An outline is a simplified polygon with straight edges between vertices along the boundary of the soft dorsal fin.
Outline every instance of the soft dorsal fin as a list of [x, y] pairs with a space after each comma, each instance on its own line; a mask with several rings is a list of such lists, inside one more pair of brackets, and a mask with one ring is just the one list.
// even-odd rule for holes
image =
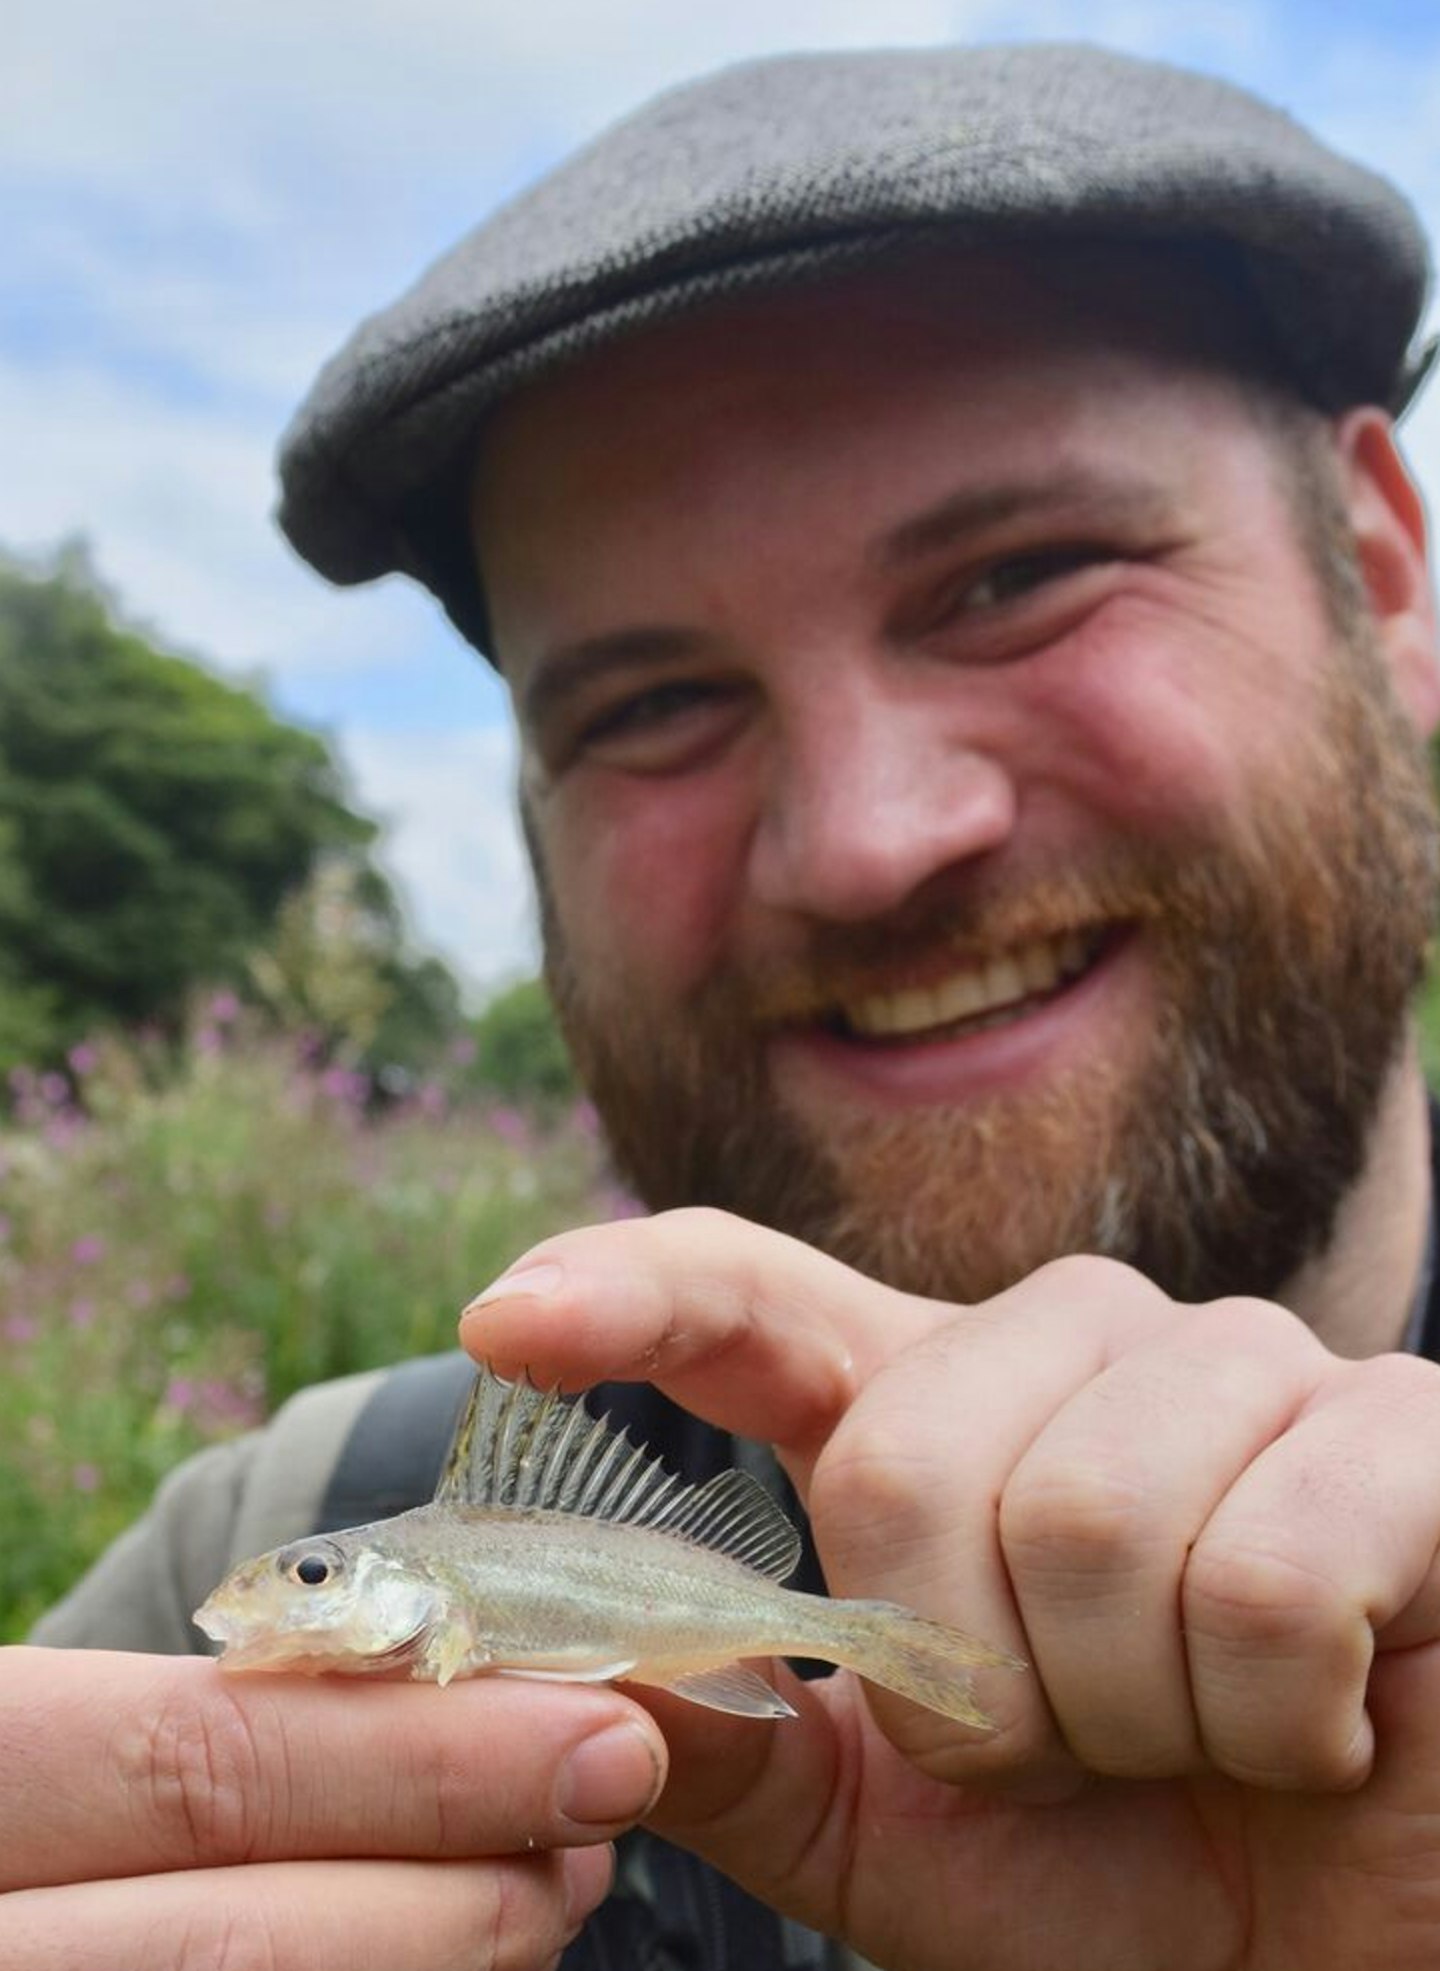
[[457, 1429], [435, 1496], [436, 1505], [557, 1511], [662, 1530], [724, 1554], [778, 1581], [787, 1578], [799, 1560], [801, 1541], [795, 1529], [756, 1480], [739, 1471], [726, 1471], [696, 1487], [665, 1471], [658, 1458], [605, 1420], [591, 1417], [579, 1399], [537, 1390], [526, 1380], [508, 1382], [482, 1364]]

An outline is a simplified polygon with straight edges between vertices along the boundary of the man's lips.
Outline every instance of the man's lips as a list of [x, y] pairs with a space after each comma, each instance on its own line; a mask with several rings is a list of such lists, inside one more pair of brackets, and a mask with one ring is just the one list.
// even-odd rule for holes
[[983, 960], [955, 967], [933, 983], [865, 993], [829, 1010], [820, 1023], [832, 1034], [865, 1040], [902, 1041], [985, 1028], [1016, 1016], [1028, 1005], [1047, 998], [1089, 970], [1115, 927], [1098, 925], [1023, 941]]

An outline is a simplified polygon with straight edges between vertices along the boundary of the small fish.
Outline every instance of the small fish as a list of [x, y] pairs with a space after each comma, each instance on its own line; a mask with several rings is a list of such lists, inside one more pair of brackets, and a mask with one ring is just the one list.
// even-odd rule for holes
[[739, 1658], [793, 1653], [839, 1665], [948, 1717], [985, 1729], [991, 1723], [971, 1693], [971, 1671], [979, 1666], [1021, 1667], [1011, 1655], [889, 1602], [827, 1599], [783, 1588], [801, 1552], [798, 1533], [760, 1485], [738, 1470], [690, 1486], [576, 1400], [480, 1369], [431, 1504], [352, 1530], [298, 1540], [237, 1567], [194, 1616], [206, 1636], [224, 1645], [225, 1669], [408, 1675], [440, 1683], [482, 1673], [577, 1681], [625, 1680], [664, 1688], [718, 1710], [766, 1718], [795, 1715], [783, 1697]]

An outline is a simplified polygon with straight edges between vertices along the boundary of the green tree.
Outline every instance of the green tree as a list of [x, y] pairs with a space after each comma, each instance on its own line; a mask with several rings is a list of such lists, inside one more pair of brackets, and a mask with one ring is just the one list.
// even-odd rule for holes
[[[121, 624], [90, 572], [83, 551], [71, 547], [41, 574], [0, 561], [0, 1059], [54, 1052], [96, 1026], [152, 1022], [175, 1028], [197, 986], [228, 982], [244, 988], [254, 952], [268, 940], [283, 902], [323, 866], [347, 864], [366, 895], [374, 937], [369, 959], [387, 982], [370, 1028], [377, 1037], [417, 969], [404, 956], [395, 901], [367, 855], [376, 827], [348, 807], [338, 768], [323, 740], [278, 719], [255, 692], [226, 683]], [[440, 999], [427, 963], [421, 966], [431, 1002]]]
[[476, 1086], [503, 1099], [553, 1107], [574, 1099], [579, 1092], [574, 1073], [545, 987], [539, 979], [526, 979], [498, 993], [475, 1019], [470, 1030], [476, 1047], [471, 1077]]

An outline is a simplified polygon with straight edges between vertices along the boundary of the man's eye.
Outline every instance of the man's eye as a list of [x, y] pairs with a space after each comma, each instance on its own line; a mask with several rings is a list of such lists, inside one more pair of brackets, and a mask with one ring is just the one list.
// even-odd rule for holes
[[969, 581], [955, 600], [955, 606], [973, 610], [997, 607], [1025, 597], [1049, 583], [1091, 566], [1114, 558], [1113, 552], [1091, 544], [1020, 555], [997, 563], [976, 579]]
[[676, 680], [640, 691], [597, 713], [585, 722], [581, 735], [583, 745], [652, 731], [715, 702], [719, 694], [714, 686], [685, 680]]

